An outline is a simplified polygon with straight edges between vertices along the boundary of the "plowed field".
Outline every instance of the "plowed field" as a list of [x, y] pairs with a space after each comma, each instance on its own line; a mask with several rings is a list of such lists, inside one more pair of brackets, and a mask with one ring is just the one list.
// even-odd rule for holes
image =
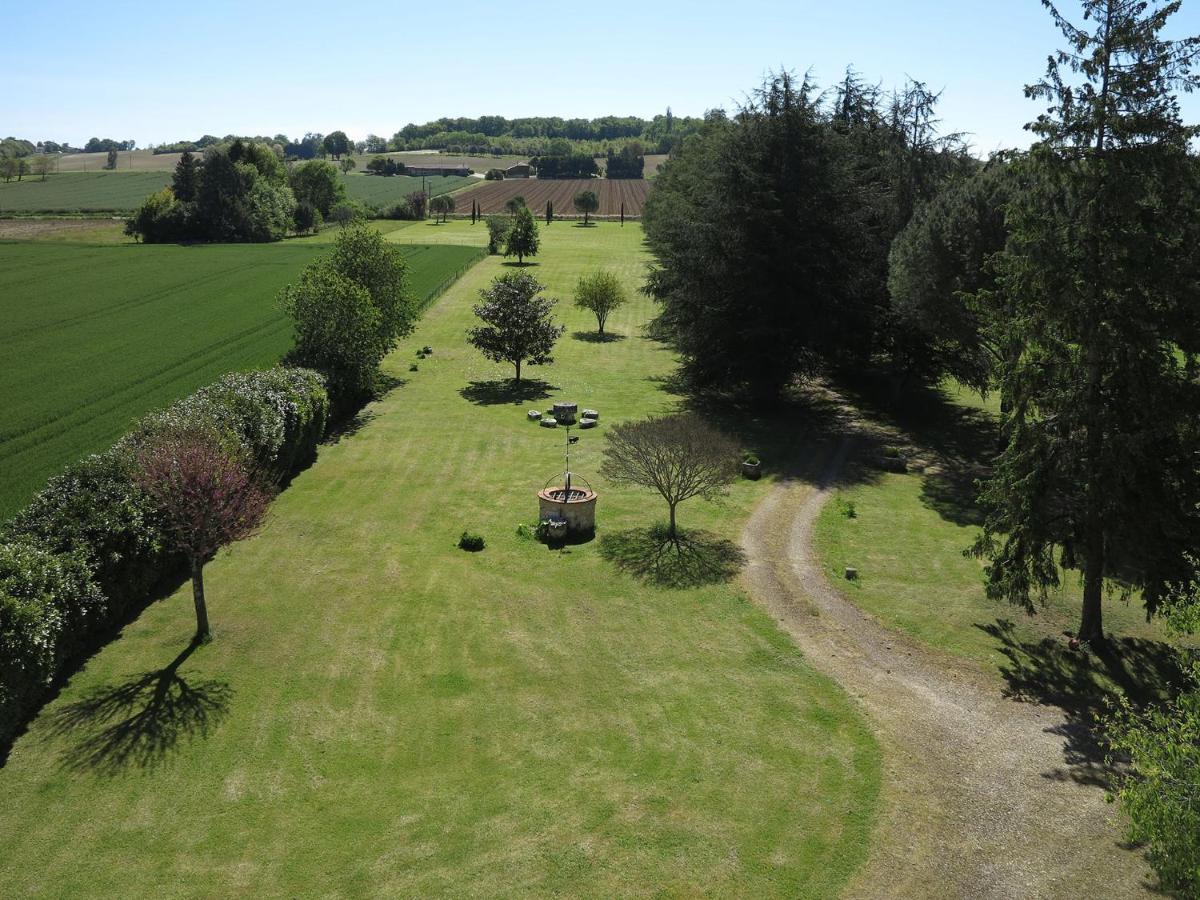
[[538, 217], [544, 216], [547, 200], [553, 202], [555, 216], [576, 217], [572, 199], [582, 190], [593, 190], [601, 200], [597, 217], [618, 217], [624, 202], [626, 217], [639, 217], [652, 182], [644, 180], [607, 180], [603, 179], [559, 180], [514, 179], [496, 182], [484, 182], [477, 188], [456, 194], [457, 212], [469, 214], [472, 201], [479, 203], [484, 214], [503, 212], [505, 203], [515, 196], [523, 196], [527, 205]]

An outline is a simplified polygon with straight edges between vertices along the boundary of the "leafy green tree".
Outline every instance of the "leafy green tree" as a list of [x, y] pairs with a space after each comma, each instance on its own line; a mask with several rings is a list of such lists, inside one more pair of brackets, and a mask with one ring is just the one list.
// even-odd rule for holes
[[51, 171], [53, 171], [56, 161], [54, 157], [44, 154], [33, 157], [32, 166], [33, 172], [41, 176], [40, 180], [44, 182]]
[[520, 195], [516, 195], [505, 202], [504, 208], [507, 213], [512, 216], [516, 216], [519, 211], [527, 206], [525, 198]]
[[432, 198], [430, 202], [430, 210], [440, 217], [440, 222], [445, 222], [449, 214], [455, 211], [456, 205], [454, 198], [449, 194], [441, 194]]
[[342, 173], [346, 174], [356, 168], [356, 163], [354, 159], [350, 157], [345, 157], [339, 162], [339, 167]]
[[1002, 385], [1010, 411], [1002, 422], [1007, 444], [983, 490], [986, 526], [974, 552], [989, 558], [988, 594], [1032, 607], [1031, 593], [1059, 584], [1061, 569], [1080, 569], [1084, 588], [1078, 638], [1095, 644], [1104, 640], [1102, 604], [1107, 578], [1126, 595], [1137, 587], [1152, 612], [1172, 584], [1185, 581], [1192, 568], [1190, 552], [1200, 545], [1200, 478], [1195, 451], [1200, 444], [1200, 389], [1196, 380], [1200, 331], [1200, 173], [1187, 148], [1197, 129], [1183, 126], [1174, 90], [1191, 86], [1190, 66], [1200, 40], [1167, 41], [1160, 32], [1179, 5], [1125, 0], [1083, 0], [1088, 30], [1072, 24], [1046, 3], [1070, 48], [1051, 58], [1046, 77], [1026, 92], [1050, 104], [1032, 127], [1041, 138], [1020, 165], [1024, 188], [1009, 206], [1010, 241], [996, 260], [1000, 286], [979, 301], [1010, 310], [1002, 338], [1021, 350], [1005, 362]]
[[296, 284], [285, 287], [280, 296], [280, 304], [293, 321], [294, 347], [289, 356], [289, 362], [321, 372], [328, 381], [332, 406], [341, 414], [346, 413], [371, 394], [375, 387], [380, 364], [390, 348], [379, 309], [375, 306], [367, 289], [338, 272], [326, 262], [320, 261], [305, 268]]
[[493, 255], [499, 253], [502, 246], [506, 244], [513, 224], [510, 218], [494, 215], [486, 218], [486, 224], [488, 231], [488, 254]]
[[380, 334], [390, 351], [395, 341], [411, 332], [417, 317], [416, 299], [410, 288], [408, 264], [399, 246], [387, 242], [378, 230], [359, 223], [338, 232], [326, 261], [334, 271], [367, 290], [373, 305], [379, 313]]
[[19, 165], [19, 161], [16, 157], [0, 156], [0, 175], [6, 183], [17, 177]]
[[575, 195], [573, 199], [573, 205], [577, 212], [583, 213], [585, 226], [589, 223], [589, 215], [599, 210], [599, 200], [595, 192], [590, 190], [585, 190]]
[[576, 287], [574, 302], [577, 307], [592, 312], [596, 317], [599, 334], [604, 335], [606, 321], [610, 314], [626, 302], [627, 298], [619, 279], [612, 272], [598, 271], [589, 275], [581, 276]]
[[114, 170], [117, 168], [118, 160], [118, 152], [114, 148], [107, 151], [106, 161], [104, 167], [106, 170]]
[[318, 232], [323, 221], [321, 214], [309, 201], [305, 200], [296, 203], [293, 219], [296, 233], [301, 234]]
[[523, 264], [524, 258], [536, 255], [539, 249], [540, 243], [538, 227], [531, 211], [526, 207], [522, 206], [517, 212], [507, 235], [505, 257], [516, 256], [519, 264]]
[[181, 202], [193, 202], [196, 197], [201, 176], [200, 167], [194, 155], [189, 151], [185, 150], [181, 155], [174, 171], [172, 182], [172, 188], [175, 198]]
[[345, 154], [351, 151], [351, 143], [344, 131], [335, 131], [324, 137], [322, 144], [324, 152], [332, 156], [335, 160], [339, 159]]
[[535, 278], [523, 272], [508, 272], [494, 279], [489, 287], [481, 291], [482, 302], [473, 307], [475, 314], [484, 324], [468, 331], [468, 341], [491, 361], [511, 363], [515, 368], [514, 381], [520, 383], [522, 364], [538, 365], [552, 362], [551, 350], [566, 328], [555, 324], [551, 313], [557, 301], [540, 296], [544, 288]]
[[322, 216], [328, 218], [333, 207], [347, 200], [347, 193], [344, 180], [339, 176], [337, 168], [332, 164], [323, 160], [312, 160], [292, 166], [288, 176], [288, 182], [298, 202], [308, 202], [318, 210]]

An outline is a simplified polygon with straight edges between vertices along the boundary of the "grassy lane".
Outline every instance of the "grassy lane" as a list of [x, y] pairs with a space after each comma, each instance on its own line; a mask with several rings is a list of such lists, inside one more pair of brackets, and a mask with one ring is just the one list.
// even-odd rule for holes
[[[655, 379], [672, 371], [672, 355], [639, 334], [650, 307], [640, 296], [609, 321], [621, 340], [601, 344], [571, 337], [593, 327], [581, 313], [560, 306], [568, 330], [551, 367], [534, 368], [523, 400], [506, 394], [505, 369], [486, 362], [463, 343], [473, 299], [503, 265], [494, 257], [477, 265], [441, 299], [387, 366], [404, 384], [367, 410], [362, 427], [329, 447], [277, 502], [264, 533], [211, 564], [208, 581], [216, 642], [180, 659], [192, 625], [189, 596], [182, 590], [153, 607], [86, 667], [21, 737], [0, 777], [0, 880], [13, 895], [507, 896], [520, 894], [830, 896], [863, 859], [878, 788], [879, 752], [847, 697], [813, 672], [769, 619], [730, 584], [683, 591], [650, 588], [610, 568], [593, 543], [554, 552], [513, 532], [536, 517], [535, 490], [560, 467], [563, 435], [528, 424], [523, 410], [565, 396], [601, 410], [604, 424], [673, 407]], [[585, 229], [557, 224], [543, 232], [544, 251], [531, 271], [563, 297], [582, 271], [605, 264], [635, 288], [645, 264], [637, 226]], [[584, 432], [572, 466], [598, 486], [601, 533], [646, 523], [663, 512], [642, 492], [612, 489], [597, 476], [601, 436]], [[733, 537], [766, 484], [742, 483], [724, 506], [684, 505], [680, 521]], [[483, 243], [483, 226], [420, 226], [420, 243]], [[487, 550], [471, 555], [454, 547], [467, 527], [486, 536]], [[415, 349], [427, 343], [435, 354], [410, 373]]]

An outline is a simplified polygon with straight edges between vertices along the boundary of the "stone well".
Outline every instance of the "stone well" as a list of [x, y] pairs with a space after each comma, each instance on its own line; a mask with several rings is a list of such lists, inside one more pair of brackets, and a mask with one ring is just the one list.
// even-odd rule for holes
[[539, 521], [560, 520], [566, 523], [566, 532], [568, 537], [589, 537], [594, 534], [597, 493], [589, 487], [571, 483], [572, 479], [568, 476], [565, 484], [548, 486], [539, 491]]

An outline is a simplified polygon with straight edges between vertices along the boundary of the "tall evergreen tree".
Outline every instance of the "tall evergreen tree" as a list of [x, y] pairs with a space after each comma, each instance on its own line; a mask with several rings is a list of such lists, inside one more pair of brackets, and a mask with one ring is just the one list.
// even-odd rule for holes
[[1031, 607], [1030, 592], [1058, 584], [1060, 569], [1080, 570], [1084, 583], [1079, 638], [1096, 643], [1104, 639], [1102, 609], [1106, 578], [1127, 592], [1139, 587], [1151, 612], [1172, 583], [1187, 580], [1189, 551], [1200, 545], [1199, 490], [1196, 449], [1200, 444], [1200, 393], [1197, 388], [1200, 307], [1200, 176], [1187, 146], [1198, 130], [1182, 125], [1176, 92], [1196, 86], [1190, 68], [1200, 50], [1200, 40], [1169, 41], [1160, 32], [1181, 3], [1138, 0], [1082, 0], [1084, 25], [1074, 25], [1048, 0], [1043, 0], [1069, 47], [1051, 57], [1045, 78], [1027, 89], [1028, 96], [1047, 100], [1050, 108], [1029, 127], [1041, 138], [1021, 165], [1026, 184], [1009, 209], [1010, 241], [998, 260], [1000, 303], [1013, 311], [1004, 332], [1020, 350], [1004, 366], [1002, 389], [1010, 409], [1003, 422], [1007, 445], [982, 493], [988, 520], [975, 552], [992, 558], [987, 573], [989, 594]]
[[189, 202], [194, 200], [196, 196], [199, 182], [199, 164], [191, 152], [184, 150], [177, 164], [173, 176], [172, 187], [176, 199], [182, 202]]

